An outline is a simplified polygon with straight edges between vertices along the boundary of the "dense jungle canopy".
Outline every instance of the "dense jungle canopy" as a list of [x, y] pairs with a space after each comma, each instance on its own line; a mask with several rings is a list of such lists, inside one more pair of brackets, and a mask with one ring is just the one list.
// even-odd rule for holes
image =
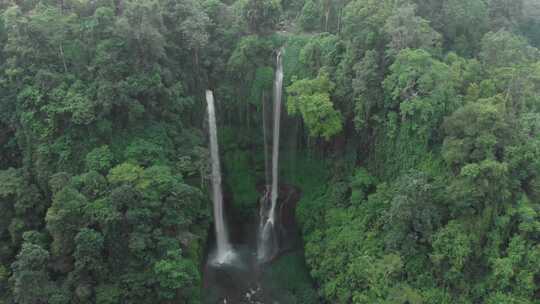
[[277, 50], [284, 48], [284, 100], [280, 170], [283, 182], [299, 188], [302, 192], [296, 210], [309, 277], [296, 275], [299, 261], [292, 259], [275, 271], [290, 279], [286, 285], [289, 303], [376, 304], [540, 304], [540, 30], [540, 2], [536, 0], [0, 0], [0, 304], [135, 304], [204, 303], [203, 267], [209, 235], [213, 234], [205, 90], [211, 88], [216, 96], [224, 188], [232, 199], [230, 216], [240, 221], [255, 217], [265, 172], [262, 105], [271, 100]]

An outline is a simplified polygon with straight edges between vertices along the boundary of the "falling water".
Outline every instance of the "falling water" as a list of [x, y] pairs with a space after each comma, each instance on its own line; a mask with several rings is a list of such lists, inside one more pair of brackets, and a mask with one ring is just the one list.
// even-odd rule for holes
[[214, 216], [217, 244], [217, 250], [215, 259], [218, 264], [222, 264], [228, 262], [232, 256], [233, 252], [230, 244], [228, 238], [223, 208], [223, 199], [221, 183], [221, 173], [219, 155], [216, 121], [214, 99], [213, 92], [207, 89], [206, 94], [208, 113], [210, 139], [212, 174], [212, 183], [214, 214]]
[[268, 134], [267, 136], [268, 130], [268, 114], [266, 102], [266, 95], [263, 89], [262, 96], [262, 106], [263, 138], [264, 157], [265, 167], [265, 190], [266, 192], [270, 191], [271, 180], [271, 176], [268, 151]]
[[268, 193], [265, 194], [261, 202], [261, 220], [258, 249], [258, 256], [259, 260], [266, 260], [272, 256], [277, 249], [277, 239], [275, 234], [276, 212], [276, 208], [278, 196], [278, 176], [279, 152], [280, 130], [282, 99], [283, 73], [283, 69], [282, 56], [283, 50], [280, 50], [277, 55], [277, 67], [275, 75], [274, 88], [274, 111], [272, 153], [272, 181], [270, 195], [271, 206], [266, 219], [264, 215], [265, 206], [268, 201]]
[[278, 173], [279, 151], [280, 129], [282, 99], [283, 72], [282, 55], [282, 50], [280, 50], [277, 55], [277, 67], [274, 85], [274, 114], [273, 137], [272, 166], [272, 176], [271, 199], [271, 206], [269, 219], [273, 225], [275, 221], [275, 208], [277, 203], [278, 193]]

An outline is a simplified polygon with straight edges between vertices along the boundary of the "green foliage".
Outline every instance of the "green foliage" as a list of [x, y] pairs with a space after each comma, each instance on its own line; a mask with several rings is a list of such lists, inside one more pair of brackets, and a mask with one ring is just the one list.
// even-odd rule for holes
[[325, 73], [321, 73], [316, 79], [309, 79], [297, 80], [287, 88], [288, 97], [287, 102], [287, 108], [289, 113], [293, 115], [297, 114], [301, 114], [303, 120], [309, 130], [309, 135], [313, 137], [321, 137], [327, 140], [342, 131], [342, 118], [339, 112], [335, 110], [330, 99], [330, 95], [335, 85], [330, 81]]
[[99, 285], [96, 289], [96, 304], [115, 304], [119, 302], [120, 301], [121, 293], [120, 289], [116, 286], [112, 285]]
[[85, 159], [86, 165], [87, 170], [94, 170], [100, 172], [106, 172], [110, 169], [112, 165], [113, 159], [112, 153], [110, 151], [108, 146], [101, 146], [103, 147], [96, 148], [89, 153], [87, 155]]
[[493, 29], [497, 30], [503, 28], [515, 28], [518, 24], [523, 15], [524, 1], [522, 0], [515, 1], [501, 0], [494, 0], [489, 2], [488, 6], [488, 10], [490, 19], [490, 24]]
[[293, 36], [287, 37], [287, 41], [286, 50], [283, 54], [284, 82], [284, 84], [289, 84], [294, 77], [303, 78], [312, 76], [313, 71], [304, 64], [301, 60], [301, 54], [303, 50], [306, 45], [314, 40], [312, 35], [295, 35]]
[[362, 168], [358, 168], [355, 172], [351, 179], [350, 185], [351, 189], [351, 203], [358, 204], [365, 200], [371, 188], [375, 184], [375, 180], [369, 173], [366, 169]]
[[299, 60], [305, 67], [309, 68], [312, 73], [315, 74], [323, 67], [330, 68], [338, 62], [337, 53], [337, 48], [340, 42], [337, 36], [328, 34], [321, 34], [321, 35], [313, 37], [310, 40], [302, 49], [299, 55]]
[[242, 38], [229, 59], [228, 64], [232, 71], [238, 73], [245, 73], [254, 70], [269, 60], [272, 50], [272, 43], [267, 39], [263, 39], [255, 35], [251, 35]]
[[[410, 300], [419, 298], [418, 292], [404, 284], [397, 284], [404, 269], [404, 261], [400, 255], [393, 252], [381, 253], [383, 246], [380, 233], [378, 229], [382, 223], [377, 223], [377, 218], [388, 205], [388, 197], [387, 188], [381, 186], [376, 196], [362, 199], [357, 196], [351, 196], [352, 206], [343, 205], [342, 199], [347, 201], [346, 188], [338, 191], [337, 187], [342, 188], [339, 182], [326, 190], [326, 193], [316, 199], [317, 208], [311, 204], [307, 210], [306, 206], [301, 206], [303, 211], [315, 215], [316, 226], [304, 222], [306, 241], [306, 256], [308, 263], [312, 268], [312, 276], [322, 283], [321, 292], [326, 298], [337, 302], [368, 303], [379, 301], [391, 301], [396, 297], [403, 297]], [[374, 180], [362, 169], [355, 174], [350, 184], [355, 187], [361, 185], [368, 186]], [[326, 209], [330, 207], [331, 211], [325, 215], [320, 213], [320, 209]], [[326, 276], [330, 272], [335, 274], [332, 276]]]
[[[0, 132], [1, 159], [8, 161], [2, 168], [14, 167], [19, 168], [0, 171], [0, 265], [12, 265], [8, 288], [1, 292], [0, 301], [27, 303], [118, 303], [125, 300], [140, 303], [166, 302], [158, 294], [156, 281], [146, 273], [146, 265], [158, 260], [171, 244], [183, 243], [185, 260], [199, 262], [200, 240], [205, 236], [208, 214], [199, 191], [185, 184], [182, 176], [174, 174], [168, 166], [194, 153], [201, 144], [200, 134], [185, 114], [195, 106], [189, 69], [205, 60], [201, 50], [209, 45], [210, 20], [198, 1], [185, 1], [179, 4], [163, 1], [125, 1], [119, 6], [106, 1], [78, 3], [67, 1], [61, 5], [49, 2], [2, 6], [0, 40], [5, 48], [0, 52], [1, 124], [8, 132]], [[40, 252], [42, 268], [30, 269], [26, 260]], [[203, 173], [199, 158], [195, 158], [195, 181]], [[197, 291], [185, 286], [187, 293], [197, 299]], [[17, 150], [22, 155], [18, 158], [8, 155]], [[198, 283], [198, 268], [192, 275]], [[179, 291], [177, 301], [184, 301]]]
[[22, 178], [19, 171], [15, 169], [11, 168], [7, 170], [0, 171], [0, 178], [2, 182], [0, 188], [0, 196], [3, 198], [8, 198], [18, 194], [18, 187], [22, 182]]
[[34, 244], [23, 244], [21, 250], [17, 256], [15, 261], [12, 265], [13, 275], [10, 279], [13, 285], [13, 291], [14, 299], [19, 303], [29, 304], [32, 303], [47, 303], [51, 288], [48, 274], [46, 268], [50, 257], [48, 252], [39, 246]]
[[524, 64], [533, 60], [538, 59], [538, 50], [535, 49], [529, 46], [527, 42], [523, 37], [517, 36], [507, 31], [502, 30], [497, 32], [491, 32], [485, 35], [482, 41], [482, 50], [480, 54], [480, 57], [485, 64], [490, 67], [499, 67], [504, 66]]
[[134, 183], [139, 180], [143, 172], [143, 168], [139, 166], [128, 163], [123, 163], [111, 169], [111, 170], [108, 176], [108, 180], [112, 183], [115, 184], [130, 183]]
[[445, 270], [444, 274], [447, 278], [447, 280], [451, 282], [462, 275], [463, 269], [473, 250], [473, 240], [471, 235], [467, 233], [463, 226], [454, 221], [449, 223], [434, 236], [433, 241], [434, 250], [431, 258], [437, 266], [447, 265], [445, 266], [450, 268]]
[[296, 304], [307, 303], [317, 303], [318, 299], [310, 278], [304, 264], [303, 257], [298, 253], [292, 253], [284, 256], [277, 260], [268, 271], [262, 279], [276, 294], [272, 294], [272, 296], [286, 303]]
[[390, 41], [386, 52], [390, 55], [396, 55], [402, 50], [407, 48], [414, 49], [424, 49], [434, 52], [440, 47], [441, 39], [441, 35], [431, 28], [428, 21], [420, 17], [416, 16], [416, 7], [413, 5], [408, 5], [396, 9], [393, 15], [388, 18], [384, 27], [385, 31], [390, 38]]
[[310, 31], [317, 30], [320, 26], [322, 16], [321, 7], [319, 1], [313, 0], [307, 0], [304, 5], [301, 11], [301, 14], [298, 21], [303, 30]]
[[371, 122], [372, 114], [376, 111], [377, 107], [381, 107], [382, 101], [382, 90], [378, 87], [382, 80], [378, 72], [379, 68], [379, 57], [376, 51], [367, 51], [361, 61], [355, 64], [354, 68], [355, 76], [352, 80], [353, 90], [356, 97], [354, 108], [354, 122], [356, 130], [361, 130], [367, 127]]
[[276, 26], [279, 21], [280, 16], [281, 12], [281, 0], [247, 0], [247, 1], [243, 9], [243, 18], [247, 21], [249, 28], [252, 32], [259, 33], [267, 33], [273, 30]]
[[274, 75], [274, 70], [270, 67], [257, 68], [255, 73], [255, 77], [251, 91], [251, 101], [259, 107], [257, 108], [263, 108], [261, 103], [262, 97], [269, 93], [272, 88]]
[[0, 291], [4, 293], [7, 293], [7, 287], [6, 289], [7, 283], [7, 281], [9, 277], [9, 273], [6, 267], [2, 265], [0, 265]]
[[164, 158], [164, 152], [163, 148], [149, 141], [142, 139], [136, 139], [127, 147], [124, 154], [126, 159], [131, 160], [135, 162], [144, 166], [148, 166], [157, 162], [161, 162]]
[[233, 202], [236, 210], [245, 216], [251, 216], [255, 211], [259, 198], [260, 194], [257, 190], [257, 176], [255, 172], [256, 169], [253, 165], [253, 161], [265, 162], [264, 160], [258, 159], [254, 160], [250, 158], [250, 154], [235, 147], [234, 148], [226, 151], [224, 159], [226, 172], [228, 172], [227, 177], [226, 184], [235, 197]]
[[450, 1], [444, 1], [441, 16], [445, 21], [444, 26], [439, 29], [446, 39], [445, 43], [449, 48], [454, 49], [461, 54], [466, 55], [471, 55], [478, 50], [479, 42], [486, 31], [488, 26], [488, 13], [485, 1], [475, 0], [452, 0]]
[[84, 226], [86, 221], [83, 215], [83, 209], [88, 202], [87, 198], [76, 190], [68, 186], [56, 193], [51, 206], [48, 210], [46, 216], [47, 228], [53, 239], [51, 246], [53, 255], [58, 256], [66, 256], [72, 253], [74, 249], [74, 238], [80, 228]]
[[346, 37], [352, 40], [354, 44], [366, 50], [373, 49], [382, 44], [387, 39], [384, 36], [384, 25], [387, 19], [391, 14], [394, 7], [392, 1], [384, 0], [385, 1], [367, 0], [356, 0], [351, 2], [344, 8], [343, 25], [343, 32]]
[[505, 106], [501, 96], [497, 96], [489, 99], [482, 99], [477, 102], [468, 104], [458, 110], [445, 120], [444, 127], [448, 135], [444, 142], [443, 155], [446, 161], [450, 164], [464, 164], [488, 158], [495, 158], [497, 152], [508, 138], [507, 132], [508, 128], [505, 118]]
[[160, 288], [159, 292], [162, 297], [166, 299], [174, 299], [178, 290], [182, 290], [185, 295], [185, 299], [196, 300], [192, 297], [196, 294], [197, 284], [200, 280], [196, 266], [193, 262], [182, 257], [180, 253], [176, 251], [168, 251], [166, 257], [166, 258], [157, 262], [153, 267], [156, 278], [159, 283]]
[[446, 64], [437, 60], [424, 50], [414, 50], [406, 49], [398, 54], [395, 62], [390, 67], [391, 74], [384, 80], [384, 88], [386, 93], [389, 97], [386, 107], [393, 109], [399, 108], [399, 112], [403, 121], [411, 120], [413, 130], [420, 129], [420, 132], [427, 134], [432, 131], [434, 126], [440, 124], [444, 115], [455, 109], [456, 105], [459, 101], [455, 90], [456, 85], [453, 81], [450, 69]]

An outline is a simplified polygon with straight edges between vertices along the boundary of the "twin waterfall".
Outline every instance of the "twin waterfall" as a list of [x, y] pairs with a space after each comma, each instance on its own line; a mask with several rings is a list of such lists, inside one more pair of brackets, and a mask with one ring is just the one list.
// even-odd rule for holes
[[[266, 192], [261, 202], [259, 233], [257, 245], [257, 257], [260, 262], [265, 262], [272, 258], [278, 251], [278, 247], [276, 215], [276, 208], [279, 192], [278, 175], [280, 128], [282, 101], [283, 71], [283, 65], [282, 58], [283, 50], [280, 50], [277, 55], [277, 66], [275, 76], [273, 92], [273, 130], [272, 153], [272, 181], [270, 186], [267, 178]], [[212, 168], [212, 176], [213, 206], [217, 248], [213, 261], [219, 265], [224, 264], [231, 263], [235, 256], [233, 249], [229, 241], [225, 220], [225, 216], [223, 208], [223, 199], [221, 181], [221, 173], [219, 155], [214, 99], [212, 91], [206, 90], [206, 96], [208, 111], [208, 115]], [[265, 134], [265, 159], [267, 154], [266, 141], [266, 114], [263, 109], [263, 127]], [[269, 172], [266, 172], [266, 176], [269, 177]], [[267, 165], [265, 170], [268, 171]]]
[[213, 206], [217, 245], [217, 250], [215, 260], [218, 264], [223, 264], [228, 262], [232, 258], [233, 254], [232, 247], [229, 241], [227, 229], [226, 230], [225, 217], [223, 207], [223, 198], [221, 182], [221, 172], [219, 154], [217, 131], [214, 100], [212, 91], [206, 90], [206, 96], [208, 115], [211, 159], [213, 202]]

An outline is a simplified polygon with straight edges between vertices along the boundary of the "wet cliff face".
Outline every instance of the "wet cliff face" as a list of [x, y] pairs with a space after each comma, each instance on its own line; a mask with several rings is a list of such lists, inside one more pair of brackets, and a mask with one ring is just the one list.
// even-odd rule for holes
[[[299, 298], [314, 297], [308, 303], [316, 303], [314, 299], [315, 294], [303, 259], [303, 246], [295, 216], [296, 206], [301, 196], [302, 184], [288, 183], [287, 179], [296, 181], [295, 174], [297, 158], [305, 158], [297, 153], [300, 130], [298, 120], [290, 119], [282, 108], [283, 86], [284, 77], [283, 50], [275, 53], [276, 59], [273, 85], [262, 91], [262, 110], [247, 130], [244, 124], [222, 122], [224, 126], [220, 131], [219, 147], [222, 148], [224, 192], [224, 213], [235, 257], [226, 263], [216, 263], [223, 237], [217, 228], [208, 242], [207, 261], [204, 268], [204, 289], [208, 303], [298, 303], [307, 303]], [[216, 218], [216, 228], [218, 225], [220, 218]]]

